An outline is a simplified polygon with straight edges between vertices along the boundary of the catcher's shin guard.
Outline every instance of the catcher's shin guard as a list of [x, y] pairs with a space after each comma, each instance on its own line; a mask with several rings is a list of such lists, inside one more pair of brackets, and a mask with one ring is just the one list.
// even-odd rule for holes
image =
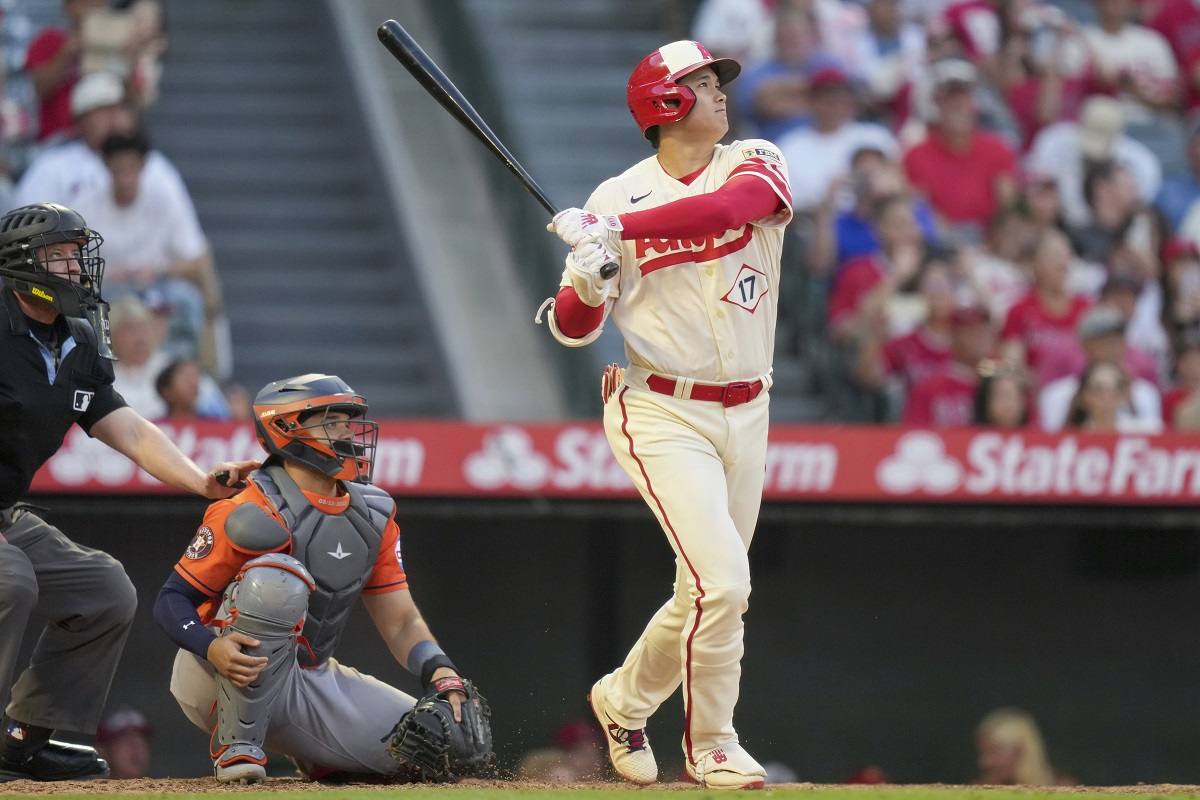
[[227, 591], [224, 605], [229, 614], [222, 635], [235, 631], [251, 636], [262, 642], [258, 647], [244, 649], [248, 655], [267, 657], [268, 661], [253, 683], [242, 689], [221, 675], [217, 674], [217, 705], [218, 719], [212, 742], [215, 775], [220, 782], [256, 782], [265, 778], [266, 757], [263, 747], [270, 720], [271, 707], [283, 688], [294, 667], [297, 636], [303, 627], [309, 595], [315, 586], [312, 577], [300, 562], [287, 555], [271, 554], [248, 561]]

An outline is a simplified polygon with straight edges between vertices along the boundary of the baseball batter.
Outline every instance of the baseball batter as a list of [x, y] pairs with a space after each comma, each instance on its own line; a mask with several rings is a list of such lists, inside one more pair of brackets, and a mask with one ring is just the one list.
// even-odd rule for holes
[[[658, 152], [598, 186], [583, 209], [570, 209], [557, 215], [549, 227], [571, 246], [558, 295], [548, 301], [550, 331], [560, 343], [574, 347], [591, 343], [610, 317], [624, 336], [629, 364], [619, 385], [604, 401], [604, 427], [614, 453], [661, 524], [676, 557], [675, 594], [655, 614], [621, 666], [595, 683], [588, 698], [605, 733], [613, 766], [624, 778], [641, 785], [656, 781], [658, 770], [645, 730], [647, 720], [682, 683], [685, 711], [683, 745], [688, 773], [702, 785], [715, 788], [760, 788], [764, 769], [740, 746], [733, 724], [743, 650], [743, 621], [751, 588], [747, 553], [758, 515], [763, 483], [783, 228], [791, 218], [791, 200], [785, 162], [774, 144], [760, 139], [718, 144], [728, 130], [724, 88], [741, 70], [733, 59], [715, 59], [697, 42], [679, 41], [658, 48], [638, 64], [627, 85], [627, 102], [637, 124]], [[601, 268], [610, 261], [620, 265], [616, 276], [605, 280]]]
[[239, 495], [210, 506], [197, 533], [161, 591], [155, 607], [155, 619], [179, 647], [170, 688], [190, 721], [212, 736], [211, 753], [218, 782], [256, 782], [265, 778], [266, 748], [288, 755], [308, 777], [402, 774], [406, 765], [392, 757], [386, 744], [390, 729], [417, 703], [413, 697], [332, 659], [353, 606], [360, 596], [391, 653], [436, 695], [449, 700], [455, 719], [462, 720], [467, 691], [452, 662], [436, 644], [408, 591], [392, 497], [368, 483], [379, 425], [366, 418], [366, 402], [336, 376], [311, 374], [274, 382], [258, 393], [254, 406], [257, 436], [270, 455]]

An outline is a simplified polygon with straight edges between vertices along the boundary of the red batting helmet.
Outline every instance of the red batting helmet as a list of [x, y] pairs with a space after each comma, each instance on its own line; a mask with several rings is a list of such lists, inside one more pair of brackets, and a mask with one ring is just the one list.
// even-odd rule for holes
[[676, 82], [681, 78], [702, 67], [711, 66], [723, 86], [736, 78], [742, 68], [737, 61], [727, 58], [715, 59], [704, 46], [695, 41], [681, 40], [660, 47], [644, 58], [631, 74], [627, 87], [627, 104], [642, 133], [646, 134], [653, 127], [685, 118], [697, 100], [691, 89]]

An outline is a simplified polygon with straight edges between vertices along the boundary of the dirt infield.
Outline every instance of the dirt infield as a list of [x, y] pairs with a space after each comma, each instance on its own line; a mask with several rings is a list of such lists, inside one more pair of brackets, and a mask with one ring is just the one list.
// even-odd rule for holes
[[[648, 794], [656, 790], [679, 791], [698, 790], [694, 783], [666, 783], [654, 785], [653, 790], [636, 790], [624, 783], [598, 782], [565, 785], [523, 781], [465, 781], [452, 785], [385, 785], [368, 783], [329, 785], [293, 778], [272, 778], [262, 784], [247, 786], [225, 786], [207, 778], [70, 781], [46, 783], [19, 781], [0, 784], [0, 796], [107, 795], [188, 795], [236, 793], [300, 793], [353, 794], [377, 792], [424, 792], [432, 789], [440, 793], [452, 794], [505, 791], [539, 793], [618, 793], [627, 791]], [[1147, 784], [1128, 786], [1031, 787], [1027, 789], [1008, 787], [934, 785], [835, 785], [796, 783], [767, 786], [770, 794], [823, 794], [829, 791], [904, 796], [911, 794], [933, 793], [950, 797], [986, 794], [1010, 794], [1014, 796], [1054, 794], [1083, 794], [1161, 796], [1200, 796], [1200, 786], [1165, 784]]]

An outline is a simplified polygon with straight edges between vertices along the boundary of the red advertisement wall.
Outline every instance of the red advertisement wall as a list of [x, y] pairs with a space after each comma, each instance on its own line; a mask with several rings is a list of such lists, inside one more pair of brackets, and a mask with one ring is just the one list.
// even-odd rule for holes
[[[775, 425], [772, 429], [766, 467], [765, 498], [776, 501], [823, 501], [1077, 503], [1190, 505], [1200, 498], [1200, 436], [1056, 436], [1039, 433], [973, 429], [930, 431], [888, 427], [836, 427]], [[636, 493], [615, 461], [599, 424], [474, 424], [386, 419], [382, 424], [374, 482], [398, 496], [629, 498]], [[34, 481], [34, 492], [147, 494], [171, 492], [124, 458], [75, 428]], [[163, 426], [178, 445], [204, 468], [220, 461], [263, 457], [249, 424], [198, 422]]]

